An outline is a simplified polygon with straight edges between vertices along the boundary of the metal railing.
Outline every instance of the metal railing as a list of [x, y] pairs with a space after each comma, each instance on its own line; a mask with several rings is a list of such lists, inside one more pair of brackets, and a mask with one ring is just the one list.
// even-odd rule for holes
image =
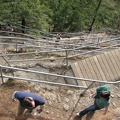
[[4, 66], [0, 65], [1, 78], [1, 82], [4, 83], [4, 78], [9, 78], [17, 80], [27, 81], [31, 82], [35, 82], [47, 84], [62, 86], [67, 86], [71, 87], [80, 88], [86, 89], [89, 87], [85, 86], [81, 86], [69, 84], [58, 83], [56, 82], [52, 82], [41, 80], [32, 79], [28, 78], [25, 78], [13, 76], [8, 75], [10, 76], [4, 74], [3, 70], [7, 69], [12, 70], [25, 72], [30, 73], [39, 74], [51, 76], [63, 78], [67, 78], [73, 80], [75, 80], [88, 81], [92, 83], [98, 82], [97, 83], [112, 84], [119, 84], [120, 82], [120, 81], [118, 81], [112, 82], [112, 81], [110, 82], [101, 80], [91, 79], [79, 78], [70, 76], [66, 76], [62, 75], [54, 74], [43, 72], [36, 71], [23, 69], [19, 68]]
[[[44, 54], [53, 53], [60, 53], [60, 51], [63, 55], [64, 56], [56, 57], [44, 57], [40, 58], [24, 59], [25, 60], [19, 59], [20, 60], [12, 59], [11, 60], [7, 59], [5, 60], [10, 63], [17, 62], [25, 62], [23, 63], [30, 61], [35, 61], [52, 60], [59, 60], [63, 61], [62, 60], [66, 62], [67, 68], [69, 64], [69, 59], [89, 54], [95, 53], [99, 54], [98, 53], [109, 49], [113, 49], [114, 47], [114, 49], [120, 46], [120, 44], [118, 44], [120, 40], [120, 37], [116, 37], [118, 38], [114, 38], [109, 40], [98, 42], [93, 43], [85, 45], [79, 46], [78, 44], [77, 48], [75, 45], [73, 49], [71, 48], [72, 49], [65, 48], [67, 49], [57, 49], [55, 50], [54, 46], [52, 50], [52, 48], [53, 47], [48, 47], [46, 46], [45, 50], [38, 52], [30, 52], [18, 53], [8, 54], [10, 53], [4, 54], [4, 53], [0, 55], [0, 56], [5, 57], [10, 56], [11, 58], [11, 56], [28, 55], [32, 54], [36, 55], [44, 53]], [[40, 42], [45, 42], [46, 44], [47, 40], [35, 40], [26, 38], [10, 37], [0, 36], [0, 38], [7, 39], [13, 39], [17, 41], [18, 41], [18, 40], [23, 42], [24, 41], [31, 42], [29, 43]], [[89, 47], [88, 48], [95, 46], [101, 46], [99, 45], [104, 44], [106, 43], [110, 43], [112, 44], [110, 46], [102, 47], [98, 47], [97, 49], [93, 50], [91, 50], [85, 51], [81, 53], [82, 49]], [[35, 50], [35, 48], [39, 48], [37, 49], [42, 48], [45, 46], [33, 46]], [[13, 44], [16, 46], [16, 50], [20, 45], [20, 44], [16, 42], [16, 44]], [[55, 45], [55, 42], [50, 42], [50, 43], [54, 43]], [[115, 42], [115, 44], [113, 44], [111, 43]], [[33, 47], [29, 45], [27, 45], [30, 47]], [[73, 52], [74, 52], [74, 54], [70, 53]], [[51, 50], [47, 50], [47, 49], [51, 49]], [[70, 45], [72, 44], [67, 44]], [[49, 41], [47, 42], [49, 43]], [[59, 44], [61, 44], [60, 42]], [[67, 45], [66, 43], [65, 45]], [[12, 46], [12, 43], [11, 44]]]
[[[1, 41], [0, 45], [4, 44], [8, 45], [9, 44], [15, 46], [17, 52], [18, 47], [19, 48], [26, 48], [26, 49], [30, 48], [39, 49], [43, 49], [39, 52], [33, 52], [15, 53], [12, 54], [8, 53], [2, 53], [0, 56], [4, 58], [7, 63], [16, 62], [24, 62], [33, 61], [52, 60], [66, 60], [66, 64], [68, 67], [69, 61], [69, 59], [76, 57], [85, 55], [87, 54], [96, 53], [110, 49], [120, 47], [120, 37], [113, 37], [109, 39], [109, 37], [105, 37], [106, 40], [100, 41], [100, 39], [104, 39], [101, 36], [97, 38], [96, 37], [90, 38], [84, 38], [84, 39], [89, 41], [88, 43], [84, 43], [82, 44], [78, 42], [83, 41], [83, 38], [76, 38], [65, 40], [58, 42], [53, 41], [35, 37], [34, 39], [26, 38], [15, 37], [7, 36], [0, 36], [0, 39], [3, 40], [7, 39], [7, 40], [11, 39], [15, 41], [12, 43], [8, 42], [8, 41], [4, 43], [2, 42]], [[97, 80], [81, 78], [74, 77], [61, 75], [48, 73], [35, 71], [22, 69], [18, 68], [4, 66], [0, 65], [1, 77], [2, 84], [4, 82], [4, 78], [8, 78], [20, 80], [26, 81], [43, 83], [48, 84], [57, 85], [74, 87], [79, 88], [87, 88], [87, 86], [80, 86], [68, 84], [59, 83], [47, 81], [39, 80], [33, 80], [28, 78], [16, 77], [14, 75], [12, 76], [8, 76], [4, 74], [3, 69], [9, 69], [14, 70], [21, 71], [29, 73], [39, 74], [51, 76], [62, 78], [67, 78], [73, 80], [75, 80], [88, 81], [92, 83], [99, 82], [97, 83], [112, 84], [116, 84], [120, 83], [120, 81], [110, 82], [101, 80]], [[24, 55], [37, 54], [41, 54], [46, 53], [44, 54], [51, 53], [57, 53], [59, 52], [64, 53], [64, 55], [60, 57], [56, 57], [52, 58], [50, 57], [48, 58], [32, 59], [17, 60], [13, 59], [9, 60], [4, 57]], [[92, 50], [88, 50], [84, 52], [81, 53], [82, 50], [88, 48], [93, 48], [91, 47], [96, 47], [96, 49]], [[109, 45], [104, 47], [100, 47], [100, 45], [108, 43], [112, 45]], [[44, 44], [40, 46], [36, 45], [33, 45], [33, 43], [42, 43]], [[31, 43], [28, 45], [24, 45], [19, 43], [22, 42]], [[98, 41], [94, 42], [90, 42], [89, 40], [91, 39], [95, 39]], [[30, 37], [34, 37], [32, 36], [26, 35], [26, 36]], [[77, 40], [77, 43], [73, 44], [76, 40]], [[64, 44], [64, 41], [67, 41], [67, 43], [65, 42]], [[71, 53], [74, 52], [74, 54]], [[73, 42], [68, 42], [71, 41]], [[57, 44], [57, 48], [56, 46]]]

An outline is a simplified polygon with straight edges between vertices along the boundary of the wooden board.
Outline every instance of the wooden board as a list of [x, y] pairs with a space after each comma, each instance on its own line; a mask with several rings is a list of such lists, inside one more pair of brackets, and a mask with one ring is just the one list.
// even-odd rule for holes
[[104, 54], [104, 58], [105, 58], [108, 65], [107, 66], [109, 71], [108, 71], [111, 77], [111, 81], [114, 81], [115, 80], [114, 67], [115, 66], [113, 66], [108, 54], [107, 53], [106, 51]]
[[104, 74], [100, 64], [97, 57], [99, 56], [94, 56], [94, 60], [99, 70], [99, 72], [101, 76], [101, 80], [106, 81], [107, 81], [106, 76]]
[[[77, 61], [76, 63], [72, 64], [72, 66], [71, 66], [73, 69], [75, 76], [79, 78], [83, 78], [82, 75], [81, 70], [80, 72], [79, 68]], [[77, 80], [78, 85], [80, 86], [84, 86], [84, 83], [83, 85], [82, 80]]]
[[[99, 80], [102, 81], [100, 80], [107, 81], [115, 81], [120, 79], [120, 73], [119, 75], [120, 71], [120, 49], [117, 49], [112, 51], [106, 52], [105, 52], [102, 54], [87, 58], [87, 59], [79, 61], [79, 62], [74, 63], [71, 65], [75, 74], [75, 76], [80, 78], [87, 79]], [[77, 80], [78, 84], [81, 85], [85, 86], [89, 86], [92, 82], [80, 80]], [[100, 85], [102, 83], [95, 83], [96, 86]]]
[[120, 71], [119, 65], [117, 65], [117, 63], [115, 59], [114, 58], [113, 53], [112, 55], [111, 50], [108, 54], [110, 59], [111, 59], [112, 62], [114, 66], [115, 70], [117, 74], [118, 77], [120, 73]]

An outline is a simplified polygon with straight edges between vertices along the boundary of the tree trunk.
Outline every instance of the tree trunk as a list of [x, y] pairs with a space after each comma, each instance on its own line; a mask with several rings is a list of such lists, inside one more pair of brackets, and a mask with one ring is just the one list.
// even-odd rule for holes
[[21, 22], [22, 26], [22, 32], [24, 35], [25, 31], [25, 18], [22, 18], [22, 24]]

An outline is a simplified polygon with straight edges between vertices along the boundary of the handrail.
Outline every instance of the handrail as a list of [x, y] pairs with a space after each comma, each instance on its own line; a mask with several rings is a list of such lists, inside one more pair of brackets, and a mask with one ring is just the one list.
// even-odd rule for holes
[[54, 85], [65, 86], [78, 88], [82, 88], [86, 89], [88, 87], [86, 86], [79, 86], [70, 84], [66, 84], [54, 82], [45, 81], [39, 80], [34, 80], [26, 78], [15, 77], [3, 75], [4, 78], [10, 78], [20, 80], [32, 82], [36, 82], [41, 83]]
[[5, 31], [0, 31], [0, 33], [9, 33], [7, 32], [17, 35], [21, 35], [25, 37], [29, 37], [35, 39], [37, 37], [32, 35], [20, 33], [18, 32], [13, 32], [7, 31], [3, 30]]
[[[113, 41], [118, 40], [120, 40], [120, 37], [115, 38], [113, 39], [100, 42], [93, 43], [85, 46], [80, 47], [78, 46], [80, 45], [68, 44], [58, 43], [46, 40], [43, 39], [39, 40], [34, 40], [36, 39], [32, 40], [34, 39], [24, 38], [16, 37], [12, 37], [6, 36], [8, 37], [4, 36], [0, 36], [0, 38], [5, 39], [15, 39], [23, 41], [36, 42], [43, 42], [47, 43], [60, 45], [69, 46], [75, 46], [79, 48], [74, 48], [77, 49], [88, 47], [95, 45], [99, 45], [99, 44]], [[68, 50], [69, 50], [69, 49], [68, 48]]]
[[[81, 78], [69, 76], [60, 75], [56, 74], [49, 73], [36, 71], [30, 70], [26, 70], [24, 69], [11, 67], [5, 66], [0, 65], [0, 68], [3, 68], [15, 70], [26, 72], [34, 73], [39, 74], [51, 76], [59, 77], [63, 78], [67, 78], [77, 80], [87, 81], [91, 82], [95, 82], [109, 84], [116, 84], [120, 83], [120, 81], [111, 82], [99, 80], [95, 79], [97, 80], [93, 79], [95, 80], [91, 79]], [[33, 81], [31, 79], [21, 78], [12, 76], [8, 76], [2, 75], [4, 77], [9, 78], [20, 79], [24, 80], [28, 80]], [[44, 81], [43, 82], [44, 84]], [[45, 82], [46, 84], [46, 81]]]
[[[66, 55], [65, 57], [61, 57], [51, 58], [47, 58], [35, 59], [31, 59], [17, 60], [7, 60], [10, 62], [23, 62], [32, 61], [36, 61], [49, 60], [55, 60], [66, 59]], [[67, 59], [73, 58], [81, 55], [85, 55], [86, 54], [95, 52], [109, 48], [116, 47], [119, 45], [120, 45], [120, 44], [116, 44], [118, 45], [114, 45], [107, 47], [106, 47], [99, 49], [86, 52], [74, 55], [70, 56], [67, 57]], [[39, 52], [36, 52], [37, 55]], [[66, 49], [66, 51], [67, 51], [67, 50]], [[42, 53], [42, 52], [41, 51], [41, 53]]]
[[[87, 81], [91, 82], [95, 82], [109, 84], [119, 84], [120, 82], [120, 81], [111, 82], [99, 80], [93, 79], [95, 80], [91, 79], [80, 78], [74, 77], [61, 75], [48, 73], [36, 71], [22, 69], [20, 68], [9, 67], [0, 65], [1, 71], [1, 77], [3, 82], [3, 78], [8, 78], [24, 80], [24, 81], [39, 82], [48, 84], [59, 85], [69, 86], [74, 87], [87, 88], [87, 86], [81, 86], [71, 85], [59, 83], [52, 82], [48, 82], [40, 80], [32, 80], [30, 79], [17, 77], [13, 76], [9, 76], [3, 75], [2, 70], [2, 68], [16, 70], [26, 72], [32, 73], [45, 75], [57, 77], [66, 78], [77, 80]], [[79, 50], [83, 48], [92, 46], [97, 45], [99, 45], [103, 43], [116, 41], [116, 42], [120, 40], [120, 37], [100, 42], [91, 43], [91, 44], [78, 47], [79, 45], [58, 43], [56, 44], [62, 45], [66, 45], [64, 46], [68, 45], [76, 47], [77, 48], [70, 49], [66, 49], [68, 48], [59, 50], [58, 49], [56, 50], [46, 51], [36, 52], [32, 52], [30, 53], [29, 51], [29, 54], [37, 53], [58, 52], [63, 52], [63, 51], [65, 52]], [[102, 49], [98, 49], [90, 51], [89, 51], [82, 53], [70, 56], [65, 57], [53, 58], [36, 59], [25, 60], [24, 61], [25, 62], [29, 60], [30, 61], [45, 60], [49, 60], [64, 59], [62, 58], [67, 59], [82, 55], [95, 52], [106, 49], [115, 47], [120, 45], [120, 44], [117, 43], [117, 44], [101, 48]], [[57, 43], [45, 40], [35, 40], [26, 38], [10, 37], [0, 36], [0, 38], [7, 38], [18, 39], [22, 41], [37, 42], [43, 42], [53, 44], [51, 43], [55, 44]], [[9, 60], [7, 60], [10, 62], [20, 62], [24, 60]], [[14, 55], [16, 54], [5, 54], [3, 55], [4, 54], [0, 55], [1, 56]], [[24, 54], [22, 53], [18, 53], [18, 55]], [[27, 54], [26, 52], [25, 54]]]
[[[120, 37], [117, 38], [115, 38], [111, 40], [102, 41], [102, 42], [96, 42], [96, 43], [93, 43], [89, 45], [81, 46], [81, 47], [73, 48], [73, 49], [57, 49], [57, 50], [51, 50], [51, 51], [42, 51], [42, 52], [27, 52], [27, 53], [18, 53], [18, 54], [5, 54], [5, 56], [9, 56], [9, 55], [12, 56], [12, 55], [15, 56], [15, 55], [34, 54], [34, 53], [37, 53], [38, 54], [39, 53], [40, 54], [40, 53], [45, 53], [46, 52], [47, 53], [47, 52], [65, 52], [67, 50], [67, 51], [75, 51], [75, 50], [80, 50], [80, 49], [83, 49], [83, 48], [90, 47], [90, 46], [99, 45], [103, 43], [106, 43], [106, 42], [112, 42], [112, 41], [116, 41], [116, 40], [119, 41], [120, 40]], [[32, 42], [32, 41], [35, 42], [36, 40], [33, 41], [33, 40], [30, 39], [25, 39], [25, 38], [23, 38], [21, 39], [21, 38], [18, 38], [18, 39], [23, 40], [25, 39], [25, 42], [26, 40], [30, 40]], [[79, 54], [80, 55], [86, 54], [86, 52], [82, 53], [82, 54]], [[7, 37], [7, 38], [14, 38], [14, 37]], [[65, 44], [65, 45], [72, 45], [72, 44]], [[41, 46], [36, 46], [38, 48], [40, 47], [41, 48]], [[107, 47], [105, 47], [101, 49], [107, 48]], [[3, 36], [0, 36], [0, 37], [3, 37], [4, 38]], [[93, 51], [94, 53], [96, 50]], [[39, 40], [37, 40], [37, 43]], [[55, 44], [54, 42], [51, 42]], [[115, 46], [118, 46], [119, 44]], [[108, 49], [110, 46], [108, 46]], [[74, 57], [79, 55], [76, 55]], [[34, 45], [33, 47], [35, 47]], [[111, 46], [112, 48], [113, 46]], [[92, 52], [92, 51], [89, 51]], [[42, 41], [40, 40], [40, 41]], [[16, 37], [15, 38], [16, 38]], [[60, 44], [60, 43], [59, 43]], [[63, 45], [63, 44], [62, 44]], [[43, 47], [43, 46], [42, 47]], [[47, 48], [47, 47], [46, 47]], [[100, 50], [100, 49], [99, 49]], [[71, 58], [71, 57], [70, 58]]]

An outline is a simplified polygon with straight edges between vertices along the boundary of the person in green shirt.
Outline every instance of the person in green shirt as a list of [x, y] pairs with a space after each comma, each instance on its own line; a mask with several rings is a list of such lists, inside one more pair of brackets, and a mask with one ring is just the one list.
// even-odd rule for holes
[[97, 88], [95, 93], [91, 94], [90, 97], [90, 98], [94, 98], [94, 104], [88, 107], [81, 111], [82, 112], [77, 113], [77, 117], [78, 115], [80, 119], [78, 120], [82, 120], [82, 117], [87, 114], [87, 113], [92, 112], [92, 117], [94, 113], [97, 109], [98, 110], [105, 108], [104, 113], [103, 111], [103, 115], [105, 115], [107, 113], [109, 104], [110, 104], [110, 95], [111, 91], [109, 87], [107, 86], [102, 86], [98, 88]]

